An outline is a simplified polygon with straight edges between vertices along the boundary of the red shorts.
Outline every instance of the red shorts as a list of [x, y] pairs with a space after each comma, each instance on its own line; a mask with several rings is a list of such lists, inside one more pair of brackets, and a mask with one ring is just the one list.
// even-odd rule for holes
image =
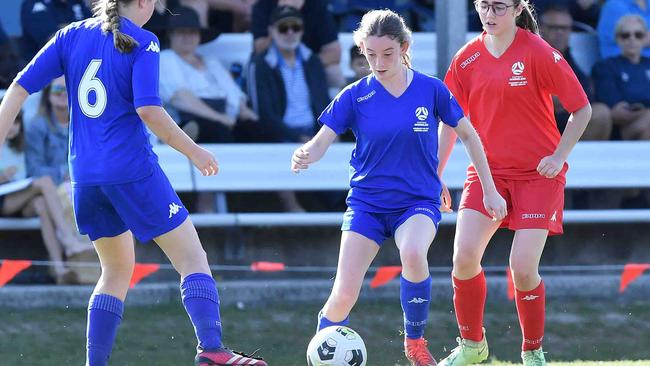
[[[515, 231], [521, 229], [545, 229], [549, 231], [549, 235], [557, 235], [563, 233], [564, 184], [554, 179], [543, 178], [531, 180], [517, 180], [494, 178], [495, 184], [498, 191], [506, 201], [508, 214], [502, 222], [500, 227]], [[477, 175], [466, 179], [460, 203], [459, 209], [470, 208], [490, 217], [483, 204], [483, 193], [481, 185]]]

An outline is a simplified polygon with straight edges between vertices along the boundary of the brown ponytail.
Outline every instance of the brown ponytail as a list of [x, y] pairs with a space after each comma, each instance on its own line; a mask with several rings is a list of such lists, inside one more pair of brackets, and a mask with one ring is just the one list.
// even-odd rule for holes
[[133, 0], [101, 0], [96, 3], [94, 10], [95, 17], [101, 17], [103, 22], [102, 27], [103, 32], [112, 32], [115, 46], [121, 53], [127, 53], [131, 52], [133, 48], [137, 46], [138, 42], [132, 37], [120, 31], [120, 25], [119, 4], [120, 2], [125, 5], [131, 2]]
[[517, 6], [521, 4], [523, 8], [521, 14], [517, 17], [516, 21], [516, 25], [521, 28], [528, 30], [533, 33], [539, 34], [539, 29], [537, 21], [535, 17], [534, 10], [530, 4], [528, 0], [515, 0], [513, 5]]
[[401, 46], [408, 41], [409, 49], [402, 56], [402, 63], [408, 67], [411, 67], [410, 47], [412, 36], [412, 32], [406, 25], [404, 20], [399, 14], [387, 9], [381, 10], [373, 10], [364, 14], [357, 30], [353, 31], [353, 38], [356, 45], [359, 46], [363, 40], [371, 36], [381, 37], [386, 36], [398, 42]]

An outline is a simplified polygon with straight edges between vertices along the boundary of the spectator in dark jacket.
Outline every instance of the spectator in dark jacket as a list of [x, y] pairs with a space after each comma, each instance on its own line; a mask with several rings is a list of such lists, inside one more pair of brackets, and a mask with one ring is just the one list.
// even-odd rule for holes
[[295, 142], [306, 141], [313, 136], [316, 130], [317, 117], [329, 102], [328, 90], [324, 68], [318, 56], [301, 43], [303, 28], [302, 15], [293, 7], [279, 7], [274, 11], [269, 31], [272, 37], [272, 44], [266, 51], [252, 57], [249, 67], [248, 80], [248, 92], [251, 97], [254, 108], [257, 112], [265, 134], [269, 142]]
[[[317, 131], [317, 118], [329, 103], [328, 88], [324, 68], [318, 55], [301, 43], [304, 27], [302, 15], [296, 8], [281, 5], [272, 12], [269, 30], [272, 40], [270, 47], [262, 53], [253, 56], [249, 64], [248, 81], [248, 92], [259, 118], [259, 122], [268, 142], [307, 142]], [[304, 211], [293, 192], [282, 192], [280, 196], [286, 211]]]
[[54, 33], [67, 24], [87, 18], [92, 16], [91, 12], [84, 0], [23, 0], [21, 11], [21, 20], [23, 36], [23, 56], [29, 61], [43, 45], [45, 45]]

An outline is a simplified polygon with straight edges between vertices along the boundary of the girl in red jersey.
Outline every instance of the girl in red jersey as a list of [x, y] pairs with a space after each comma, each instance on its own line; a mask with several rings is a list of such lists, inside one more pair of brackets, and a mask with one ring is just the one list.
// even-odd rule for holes
[[[523, 336], [522, 357], [524, 365], [545, 365], [542, 343], [544, 332], [545, 298], [544, 285], [538, 273], [538, 267], [547, 236], [562, 233], [562, 215], [567, 157], [585, 129], [591, 115], [591, 109], [586, 96], [571, 68], [560, 53], [548, 45], [538, 34], [538, 28], [528, 0], [475, 0], [475, 6], [485, 31], [464, 46], [453, 59], [444, 81], [461, 105], [481, 137], [498, 191], [507, 201], [508, 215], [502, 220], [494, 219], [482, 206], [482, 193], [473, 165], [469, 169], [460, 204], [454, 248], [453, 267], [454, 306], [461, 335], [458, 346], [440, 365], [470, 365], [487, 359], [488, 348], [483, 327], [483, 316], [486, 293], [486, 280], [481, 267], [481, 259], [488, 243], [498, 227], [506, 227], [515, 232], [510, 255], [510, 265], [516, 289], [516, 304]], [[566, 110], [572, 112], [564, 134], [560, 135], [554, 120], [552, 95], [556, 95]], [[443, 127], [440, 144], [440, 177], [456, 137], [452, 129]]]

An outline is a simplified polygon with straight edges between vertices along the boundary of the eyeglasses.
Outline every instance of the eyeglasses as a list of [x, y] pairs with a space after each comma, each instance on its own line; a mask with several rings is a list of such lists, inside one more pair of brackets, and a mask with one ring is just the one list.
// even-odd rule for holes
[[50, 90], [50, 94], [55, 95], [60, 95], [67, 92], [66, 86], [62, 85], [52, 85]]
[[515, 5], [507, 5], [503, 3], [488, 4], [488, 3], [481, 2], [475, 4], [476, 10], [482, 14], [487, 14], [491, 8], [494, 14], [498, 16], [502, 16], [506, 14], [507, 9], [511, 7], [515, 7]]
[[633, 32], [621, 32], [617, 34], [617, 37], [621, 39], [622, 40], [626, 40], [633, 36], [635, 38], [639, 40], [643, 39], [646, 35], [646, 33], [642, 31], [637, 31]]
[[282, 24], [279, 24], [277, 28], [279, 33], [286, 34], [290, 30], [294, 31], [292, 32], [294, 33], [298, 33], [302, 31], [303, 30], [303, 26], [301, 24], [297, 23], [286, 23]]

